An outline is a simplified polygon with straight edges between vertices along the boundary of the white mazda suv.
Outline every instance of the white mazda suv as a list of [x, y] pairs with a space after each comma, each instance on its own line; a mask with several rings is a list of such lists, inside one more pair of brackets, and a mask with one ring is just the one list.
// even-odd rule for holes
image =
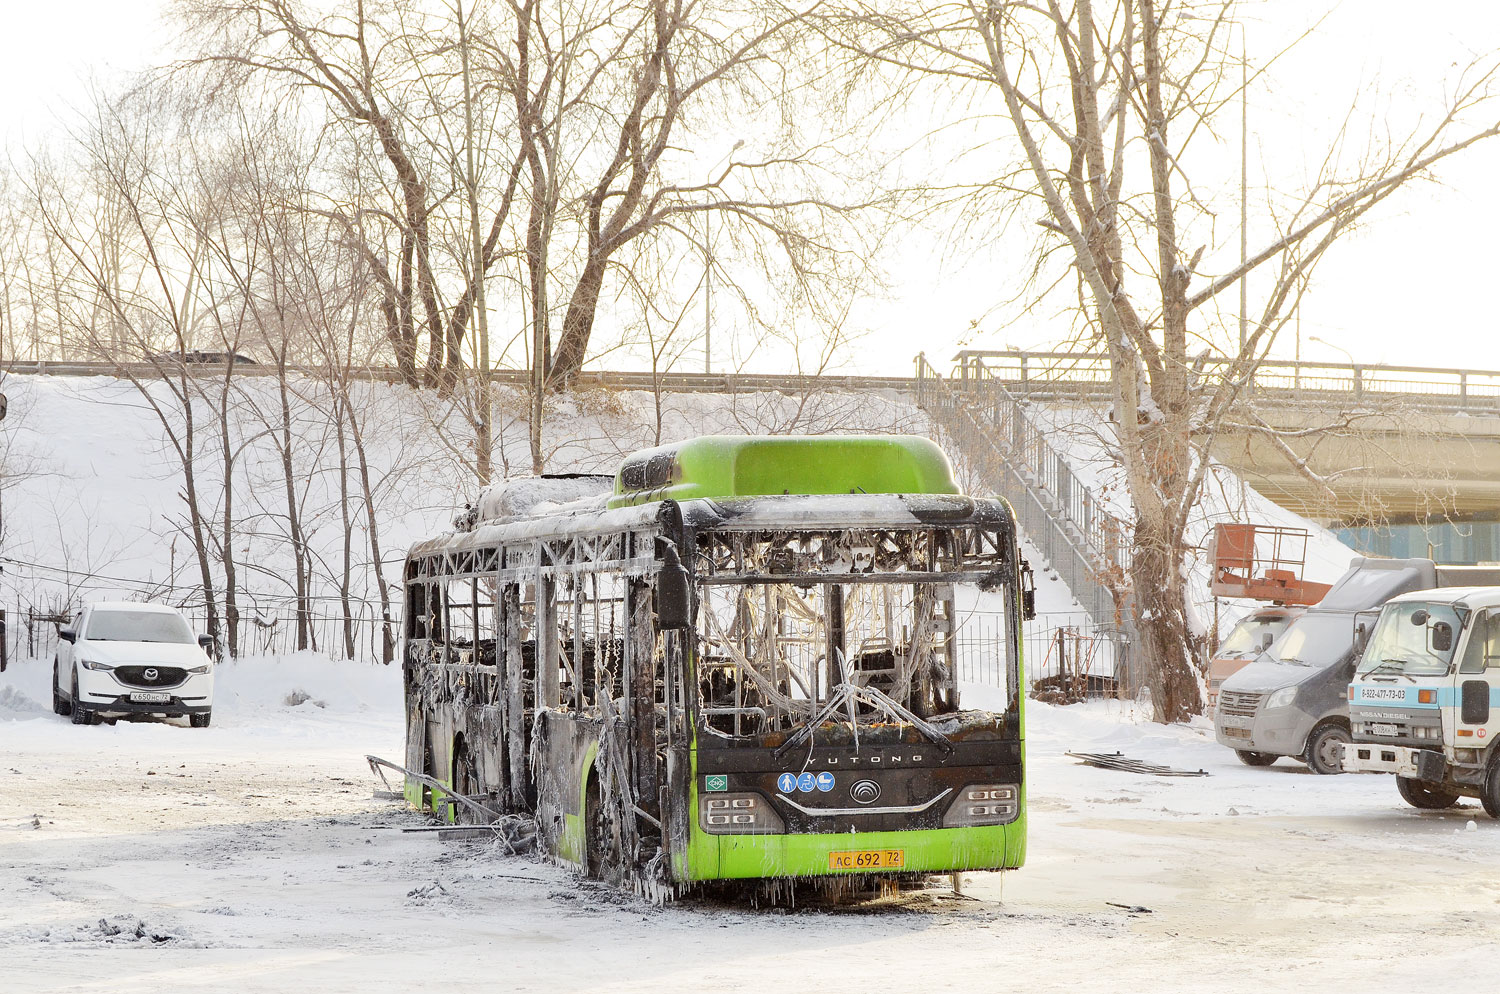
[[90, 724], [102, 717], [135, 714], [188, 717], [193, 727], [208, 727], [212, 716], [213, 662], [206, 650], [213, 646], [209, 635], [196, 635], [182, 614], [172, 607], [134, 602], [96, 602], [83, 607], [70, 627], [61, 629], [53, 676], [54, 712], [71, 717], [74, 724]]

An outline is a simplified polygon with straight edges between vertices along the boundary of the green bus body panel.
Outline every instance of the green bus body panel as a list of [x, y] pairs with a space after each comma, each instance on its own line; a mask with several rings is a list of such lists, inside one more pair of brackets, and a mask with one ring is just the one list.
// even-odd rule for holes
[[[707, 436], [632, 454], [622, 462], [608, 507], [615, 508], [668, 499], [683, 501], [698, 498], [726, 498], [780, 495], [816, 495], [856, 493], [911, 494], [960, 494], [946, 455], [933, 440], [916, 436]], [[655, 461], [661, 467], [644, 487], [628, 487], [625, 480], [629, 465]]]
[[[1016, 821], [999, 826], [821, 834], [711, 835], [695, 822], [691, 827], [689, 843], [674, 863], [679, 881], [829, 876], [862, 872], [829, 869], [829, 853], [836, 851], [879, 849], [899, 849], [905, 853], [901, 872], [953, 872], [967, 870], [1019, 868], [1024, 862], [1027, 836], [1027, 792], [1023, 782], [1019, 796], [1019, 811]], [[699, 803], [696, 774], [691, 792], [692, 811], [697, 812]]]
[[563, 812], [563, 826], [556, 845], [556, 852], [559, 857], [587, 869], [587, 830], [586, 821], [588, 780], [593, 776], [598, 750], [598, 742], [591, 742], [585, 752], [578, 790], [578, 814]]
[[829, 869], [829, 853], [836, 851], [879, 849], [903, 850], [904, 862], [900, 870], [872, 871], [876, 873], [919, 872], [943, 873], [970, 870], [988, 870], [1020, 867], [1024, 859], [1026, 833], [1024, 812], [1010, 825], [965, 828], [808, 835], [740, 835], [710, 836], [696, 831], [690, 847], [690, 880], [796, 877], [801, 878], [872, 872]]

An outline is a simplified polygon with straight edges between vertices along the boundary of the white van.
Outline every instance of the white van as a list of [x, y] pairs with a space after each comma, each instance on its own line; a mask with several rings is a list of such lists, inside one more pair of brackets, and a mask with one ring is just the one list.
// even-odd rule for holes
[[134, 602], [97, 602], [83, 607], [70, 627], [61, 629], [53, 676], [53, 709], [58, 715], [70, 715], [74, 724], [90, 724], [102, 716], [138, 714], [188, 717], [192, 727], [208, 727], [212, 715], [213, 663], [206, 650], [213, 645], [209, 635], [196, 635], [182, 614], [172, 607]]

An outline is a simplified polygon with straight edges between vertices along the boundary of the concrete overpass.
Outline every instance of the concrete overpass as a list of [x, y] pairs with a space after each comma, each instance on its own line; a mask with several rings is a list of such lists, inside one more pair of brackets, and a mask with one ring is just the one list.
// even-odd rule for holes
[[[1331, 493], [1310, 482], [1264, 435], [1233, 430], [1218, 438], [1212, 453], [1281, 505], [1323, 521], [1375, 519], [1399, 522], [1500, 517], [1500, 372], [1408, 366], [1272, 361], [1262, 364], [1246, 394], [1248, 406], [1268, 423], [1291, 434], [1285, 443], [1319, 475], [1330, 481]], [[997, 391], [1008, 399], [1102, 407], [1110, 403], [1107, 356], [1096, 353], [1007, 351], [961, 351], [946, 382], [958, 395], [971, 395], [982, 411]], [[919, 359], [916, 377], [891, 377], [724, 373], [585, 372], [578, 382], [620, 389], [725, 392], [768, 390], [808, 392], [830, 389], [907, 391], [928, 399], [922, 384], [942, 375]], [[160, 362], [9, 361], [8, 372], [59, 375], [163, 376]], [[524, 387], [530, 375], [526, 370], [495, 369], [490, 374], [494, 381]], [[381, 381], [399, 380], [396, 369], [375, 367], [354, 370], [352, 376]], [[1198, 364], [1198, 376], [1211, 380], [1229, 363], [1225, 357], [1211, 357]], [[1041, 477], [1057, 476], [1056, 459], [1037, 458], [1030, 471]], [[1081, 489], [1063, 475], [1054, 485], [1065, 504]], [[237, 365], [236, 376], [273, 375], [271, 366]], [[222, 364], [189, 365], [193, 374], [222, 375]], [[315, 367], [296, 367], [292, 372], [315, 377], [323, 374]]]
[[[1483, 519], [1500, 513], [1500, 372], [1406, 366], [1271, 361], [1262, 365], [1243, 396], [1242, 408], [1284, 433], [1283, 443], [1329, 484], [1324, 489], [1297, 470], [1285, 453], [1261, 431], [1231, 429], [1217, 439], [1211, 453], [1244, 476], [1258, 490], [1289, 509], [1325, 521], [1381, 520], [1418, 523], [1431, 519]], [[955, 356], [955, 386], [978, 391], [997, 384], [1016, 398], [1054, 404], [1107, 405], [1110, 401], [1107, 356], [1093, 353], [968, 351]], [[1229, 364], [1221, 356], [1200, 362], [1196, 376], [1209, 381]]]

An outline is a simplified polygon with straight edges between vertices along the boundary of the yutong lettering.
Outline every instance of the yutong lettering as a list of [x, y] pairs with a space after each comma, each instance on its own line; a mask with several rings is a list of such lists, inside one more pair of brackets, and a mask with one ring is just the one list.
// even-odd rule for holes
[[878, 755], [839, 757], [811, 757], [802, 765], [809, 768], [821, 765], [827, 766], [850, 765], [894, 765], [902, 763], [919, 763], [923, 761], [923, 753], [914, 753], [907, 756], [896, 754], [882, 756]]

